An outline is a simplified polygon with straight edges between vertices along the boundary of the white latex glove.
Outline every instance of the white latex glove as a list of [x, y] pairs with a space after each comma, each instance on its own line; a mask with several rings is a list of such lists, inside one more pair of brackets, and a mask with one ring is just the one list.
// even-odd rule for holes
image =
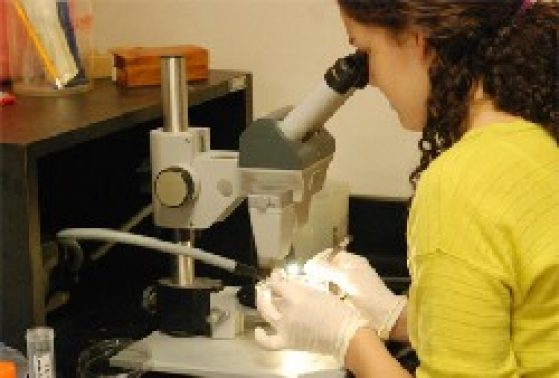
[[406, 296], [396, 295], [389, 290], [366, 258], [343, 251], [338, 252], [333, 256], [333, 249], [327, 249], [314, 257], [305, 264], [304, 271], [307, 275], [326, 281], [332, 282], [339, 286], [347, 295], [352, 304], [362, 312], [370, 321], [371, 327], [375, 329], [380, 338], [386, 340], [400, 315], [407, 302]]
[[267, 284], [258, 286], [256, 300], [257, 308], [261, 315], [275, 330], [275, 334], [267, 334], [263, 328], [255, 328], [255, 340], [266, 349], [296, 349], [332, 355], [343, 365], [346, 352], [350, 341], [358, 329], [367, 325], [368, 321], [350, 304], [343, 301], [329, 292], [306, 286], [299, 282], [287, 279], [281, 280], [270, 280]]

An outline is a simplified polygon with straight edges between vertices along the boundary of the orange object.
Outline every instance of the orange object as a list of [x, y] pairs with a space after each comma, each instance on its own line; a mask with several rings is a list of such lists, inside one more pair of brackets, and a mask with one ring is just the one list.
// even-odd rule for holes
[[8, 50], [7, 27], [7, 10], [6, 5], [7, 5], [5, 0], [0, 0], [0, 82], [9, 79], [9, 57]]
[[0, 378], [15, 378], [16, 376], [16, 366], [14, 362], [10, 361], [0, 361]]
[[207, 49], [201, 47], [190, 45], [180, 45], [182, 46], [160, 47], [148, 47], [116, 48], [111, 50], [114, 56], [114, 66], [116, 70], [116, 80], [117, 84], [127, 87], [143, 86], [148, 85], [159, 85], [161, 81], [161, 65], [160, 61], [162, 56], [184, 56], [186, 59], [186, 68], [188, 81], [192, 81], [207, 80], [209, 73], [209, 53]]

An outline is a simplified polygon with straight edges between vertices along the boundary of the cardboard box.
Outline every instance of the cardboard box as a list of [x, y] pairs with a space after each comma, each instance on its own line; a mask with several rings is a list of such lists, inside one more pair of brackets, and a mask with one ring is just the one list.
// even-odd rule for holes
[[160, 63], [161, 57], [171, 55], [186, 57], [186, 69], [188, 81], [194, 81], [207, 80], [209, 73], [209, 54], [208, 50], [201, 47], [190, 45], [180, 45], [182, 46], [158, 47], [146, 47], [116, 48], [110, 50], [114, 57], [114, 66], [117, 84], [127, 87], [158, 85], [161, 83], [161, 67]]

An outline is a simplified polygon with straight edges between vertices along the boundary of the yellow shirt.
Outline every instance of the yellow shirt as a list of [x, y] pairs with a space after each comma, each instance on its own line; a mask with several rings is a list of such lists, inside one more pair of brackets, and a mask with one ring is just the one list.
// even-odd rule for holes
[[512, 123], [493, 124], [471, 130], [451, 148], [439, 156], [422, 175], [412, 206], [408, 223], [408, 264], [412, 279], [408, 309], [408, 329], [411, 342], [421, 360], [416, 377], [559, 377], [559, 149], [557, 143], [543, 129], [531, 123], [521, 121]]

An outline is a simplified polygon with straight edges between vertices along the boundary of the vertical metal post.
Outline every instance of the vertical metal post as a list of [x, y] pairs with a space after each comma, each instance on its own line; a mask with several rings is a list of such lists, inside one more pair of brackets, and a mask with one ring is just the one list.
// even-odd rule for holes
[[[185, 60], [184, 56], [164, 56], [161, 61], [161, 78], [162, 100], [164, 123], [164, 130], [167, 132], [175, 133], [188, 131], [188, 95], [187, 80]], [[175, 256], [173, 262], [173, 283], [181, 287], [191, 286], [195, 281], [194, 261], [191, 257], [183, 256]], [[190, 230], [190, 234], [186, 238], [183, 230], [175, 230], [175, 234], [176, 242], [190, 246], [194, 246], [195, 233], [194, 230]]]
[[[187, 256], [178, 256], [174, 259], [173, 276], [173, 283], [181, 287], [192, 286], [195, 280], [195, 274], [194, 259]], [[178, 243], [189, 246], [194, 246], [195, 240], [195, 230], [188, 230], [189, 234], [188, 235], [182, 230], [175, 230], [176, 240]]]
[[164, 130], [168, 132], [183, 132], [188, 130], [188, 98], [187, 79], [185, 63], [185, 58], [181, 56], [164, 56], [161, 61], [161, 82], [164, 123]]

